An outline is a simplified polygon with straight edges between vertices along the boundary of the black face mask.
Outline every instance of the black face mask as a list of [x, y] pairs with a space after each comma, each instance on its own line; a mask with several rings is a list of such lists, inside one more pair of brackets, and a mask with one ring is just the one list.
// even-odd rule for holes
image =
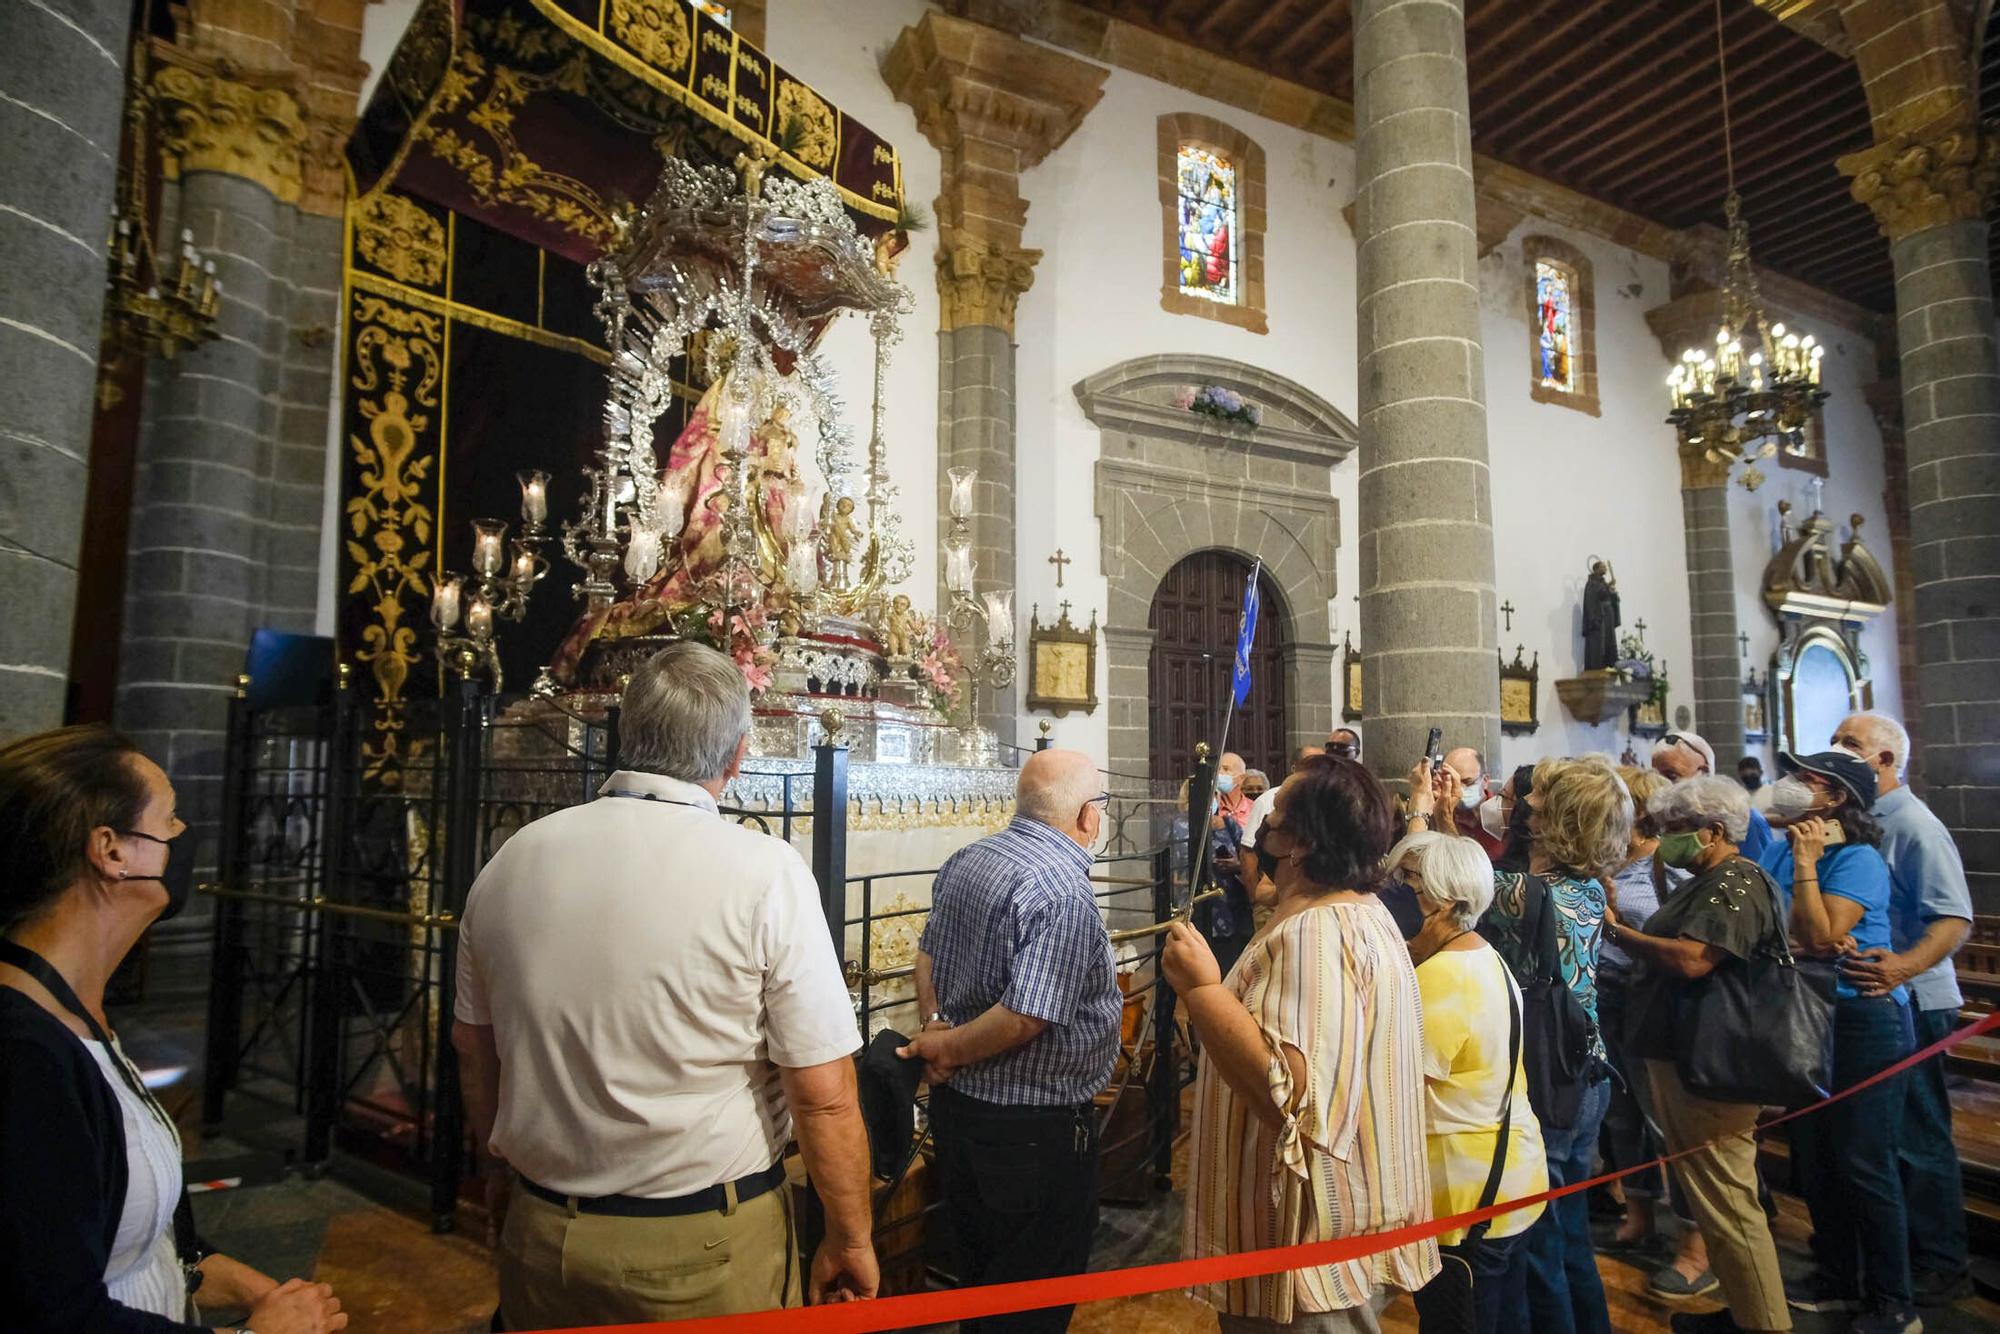
[[1423, 909], [1414, 890], [1399, 880], [1391, 879], [1378, 891], [1378, 897], [1394, 919], [1404, 940], [1412, 940], [1421, 931], [1425, 918]]
[[1738, 774], [1740, 783], [1750, 792], [1755, 792], [1763, 786], [1763, 777], [1761, 772], [1743, 772]]
[[138, 831], [126, 831], [126, 835], [160, 844], [167, 849], [167, 860], [159, 875], [129, 875], [124, 878], [133, 881], [158, 880], [168, 895], [168, 902], [156, 921], [166, 921], [179, 915], [190, 901], [194, 887], [193, 844], [186, 829], [172, 839], [164, 839]]

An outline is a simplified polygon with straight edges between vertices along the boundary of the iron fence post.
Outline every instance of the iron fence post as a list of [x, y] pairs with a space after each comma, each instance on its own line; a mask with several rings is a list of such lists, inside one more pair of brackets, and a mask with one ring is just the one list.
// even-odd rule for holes
[[318, 1174], [329, 1160], [338, 1108], [346, 1003], [346, 976], [336, 937], [338, 929], [334, 915], [318, 910], [321, 903], [337, 900], [353, 796], [349, 789], [356, 773], [358, 709], [349, 671], [343, 663], [334, 690], [325, 769], [325, 798], [320, 851], [308, 891], [300, 948], [311, 953], [301, 963], [307, 985], [302, 1048], [305, 1080], [303, 1162], [309, 1174]]
[[485, 703], [476, 680], [461, 680], [448, 709], [446, 858], [441, 886], [443, 902], [429, 905], [425, 932], [435, 943], [437, 1001], [431, 1137], [431, 1207], [433, 1232], [441, 1234], [454, 1230], [457, 1198], [468, 1150], [456, 1050], [449, 1036], [455, 1010], [456, 930], [440, 924], [440, 918], [455, 919], [461, 912], [478, 869], [480, 845], [479, 814], [485, 759]]
[[837, 956], [844, 957], [846, 926], [846, 861], [848, 748], [828, 740], [815, 746], [812, 851], [812, 870], [820, 891], [824, 913]]
[[[1173, 1149], [1179, 1122], [1179, 1089], [1178, 1066], [1174, 1042], [1174, 1014], [1176, 996], [1161, 967], [1165, 935], [1158, 937], [1154, 950], [1154, 1051], [1148, 1100], [1153, 1130], [1152, 1142], [1155, 1189], [1171, 1190]], [[1161, 846], [1153, 855], [1153, 907], [1156, 920], [1167, 920], [1174, 912], [1174, 884], [1173, 853], [1170, 846]]]
[[[243, 964], [241, 946], [243, 902], [231, 896], [215, 899], [204, 1066], [202, 1119], [205, 1126], [217, 1126], [223, 1118], [226, 1094], [235, 1084], [243, 1002]], [[239, 888], [245, 776], [251, 751], [250, 734], [252, 718], [247, 699], [248, 678], [239, 676], [228, 710], [224, 757], [220, 847], [218, 851], [217, 881], [225, 891]]]

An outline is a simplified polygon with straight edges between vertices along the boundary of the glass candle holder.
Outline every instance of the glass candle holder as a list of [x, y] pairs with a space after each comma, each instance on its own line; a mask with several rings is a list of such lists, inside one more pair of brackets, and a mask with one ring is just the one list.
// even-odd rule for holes
[[472, 556], [472, 568], [480, 575], [490, 577], [498, 573], [505, 559], [504, 541], [507, 528], [506, 522], [494, 520], [473, 520], [474, 540]]
[[547, 521], [547, 488], [549, 476], [544, 470], [525, 470], [516, 474], [521, 488], [521, 512], [524, 523], [532, 527], [539, 527]]
[[471, 600], [466, 616], [467, 631], [476, 642], [484, 643], [490, 640], [493, 626], [492, 617], [492, 608], [484, 596], [475, 594]]
[[949, 513], [956, 519], [966, 519], [971, 515], [973, 503], [973, 489], [978, 475], [976, 469], [961, 467], [948, 470], [950, 492], [948, 506]]
[[999, 644], [1004, 643], [1011, 645], [1014, 639], [1014, 622], [1013, 591], [1008, 589], [986, 591], [982, 596], [990, 643]]
[[460, 616], [462, 591], [462, 580], [455, 576], [446, 576], [439, 579], [435, 585], [430, 614], [434, 627], [442, 632], [448, 633], [456, 629]]

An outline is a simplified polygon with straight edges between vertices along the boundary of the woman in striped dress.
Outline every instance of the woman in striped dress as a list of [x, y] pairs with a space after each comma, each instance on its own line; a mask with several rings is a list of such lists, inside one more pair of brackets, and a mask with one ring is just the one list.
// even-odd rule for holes
[[[1254, 849], [1259, 869], [1278, 889], [1275, 911], [1224, 979], [1200, 934], [1184, 924], [1173, 928], [1161, 963], [1201, 1040], [1185, 1233], [1187, 1254], [1200, 1258], [1391, 1230], [1428, 1219], [1431, 1196], [1425, 1136], [1421, 1002], [1410, 958], [1393, 920], [1373, 893], [1395, 829], [1389, 794], [1357, 761], [1329, 756], [1309, 760], [1284, 783]], [[1212, 1285], [1203, 1293], [1218, 1312], [1223, 1334], [1286, 1330], [1299, 1334], [1371, 1333], [1393, 1289], [1417, 1290], [1439, 1271], [1436, 1243], [1427, 1239], [1339, 1263]]]

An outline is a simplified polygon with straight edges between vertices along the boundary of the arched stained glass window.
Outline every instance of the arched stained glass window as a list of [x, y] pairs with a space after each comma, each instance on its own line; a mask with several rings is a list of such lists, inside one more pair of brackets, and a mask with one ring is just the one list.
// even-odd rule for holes
[[1239, 301], [1238, 233], [1240, 229], [1236, 167], [1226, 158], [1197, 144], [1181, 143], [1178, 152], [1178, 223], [1181, 293], [1233, 305]]
[[1576, 294], [1573, 276], [1564, 266], [1538, 259], [1535, 268], [1536, 306], [1539, 322], [1539, 382], [1542, 388], [1572, 394], [1577, 388], [1576, 359], [1573, 341], [1576, 330]]

